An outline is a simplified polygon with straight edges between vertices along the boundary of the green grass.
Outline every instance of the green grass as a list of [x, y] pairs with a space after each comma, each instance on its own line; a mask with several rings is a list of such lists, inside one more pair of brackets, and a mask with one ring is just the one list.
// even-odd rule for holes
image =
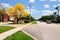
[[14, 28], [15, 27], [7, 26], [0, 26], [0, 33], [1, 33], [5, 32]]
[[35, 22], [34, 20], [32, 24], [37, 24], [36, 20]]
[[4, 39], [5, 40], [35, 40], [23, 32], [21, 31], [19, 31], [11, 35]]

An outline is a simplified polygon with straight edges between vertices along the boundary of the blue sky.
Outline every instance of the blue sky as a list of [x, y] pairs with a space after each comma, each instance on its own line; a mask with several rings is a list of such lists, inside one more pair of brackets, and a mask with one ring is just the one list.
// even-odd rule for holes
[[0, 4], [5, 8], [7, 9], [9, 7], [14, 7], [16, 5], [14, 4], [20, 3], [24, 5], [25, 6], [25, 10], [29, 12], [30, 12], [30, 2], [32, 6], [31, 10], [32, 12], [31, 11], [31, 16], [32, 16], [36, 19], [37, 19], [44, 15], [48, 15], [53, 13], [53, 12], [57, 10], [54, 9], [57, 5], [60, 6], [60, 0], [0, 0]]

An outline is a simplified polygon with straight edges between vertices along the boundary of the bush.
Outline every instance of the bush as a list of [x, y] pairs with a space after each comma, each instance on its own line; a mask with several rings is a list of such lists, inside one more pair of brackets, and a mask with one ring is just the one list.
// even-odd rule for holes
[[31, 21], [24, 21], [25, 23], [29, 23]]
[[60, 23], [60, 21], [52, 21], [50, 22], [56, 23]]

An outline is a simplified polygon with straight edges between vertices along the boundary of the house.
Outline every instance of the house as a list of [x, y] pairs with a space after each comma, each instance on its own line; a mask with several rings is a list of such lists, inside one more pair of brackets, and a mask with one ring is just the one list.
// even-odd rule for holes
[[4, 14], [3, 18], [3, 22], [7, 22], [8, 20], [8, 14]]
[[8, 20], [8, 14], [0, 14], [0, 22], [7, 22]]

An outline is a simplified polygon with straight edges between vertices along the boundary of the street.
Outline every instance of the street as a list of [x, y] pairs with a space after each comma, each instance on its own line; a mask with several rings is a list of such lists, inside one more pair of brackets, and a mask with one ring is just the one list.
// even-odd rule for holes
[[23, 30], [30, 34], [39, 40], [60, 40], [60, 24], [49, 24], [42, 22], [36, 22], [39, 24], [33, 24], [29, 26], [24, 28]]

